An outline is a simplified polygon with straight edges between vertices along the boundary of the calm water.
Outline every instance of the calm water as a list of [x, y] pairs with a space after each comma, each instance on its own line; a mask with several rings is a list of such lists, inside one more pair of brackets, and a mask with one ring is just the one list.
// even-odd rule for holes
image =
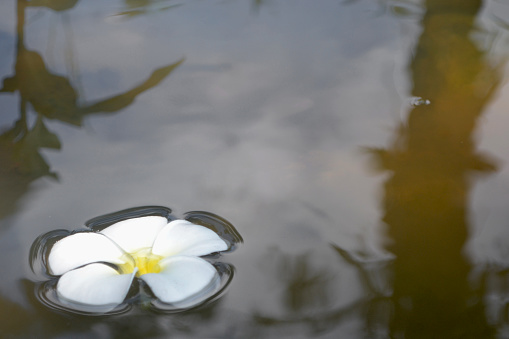
[[[509, 338], [509, 137], [509, 88], [506, 84], [509, 31], [509, 5], [503, 1], [449, 0], [398, 1], [382, 0], [225, 0], [189, 1], [9, 0], [0, 2], [0, 76], [3, 82], [0, 97], [0, 268], [0, 335], [6, 338], [284, 338]], [[222, 298], [196, 310], [171, 315], [135, 307], [123, 315], [86, 317], [53, 310], [38, 302], [28, 259], [31, 244], [40, 234], [57, 229], [75, 229], [98, 215], [143, 205], [169, 206], [178, 217], [192, 210], [211, 211], [231, 221], [246, 243], [221, 258], [235, 267], [235, 276]]]

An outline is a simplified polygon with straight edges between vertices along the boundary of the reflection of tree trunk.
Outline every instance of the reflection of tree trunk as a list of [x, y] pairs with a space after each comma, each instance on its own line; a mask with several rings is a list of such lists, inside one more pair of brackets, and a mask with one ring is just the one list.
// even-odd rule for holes
[[391, 325], [392, 334], [404, 333], [404, 338], [485, 338], [490, 336], [482, 305], [468, 283], [469, 264], [462, 253], [467, 237], [468, 197], [470, 189], [469, 173], [473, 170], [484, 171], [493, 170], [494, 166], [475, 152], [474, 131], [477, 121], [490, 99], [497, 82], [495, 74], [483, 61], [483, 55], [469, 39], [475, 17], [481, 5], [481, 1], [445, 0], [427, 0], [427, 11], [422, 20], [423, 30], [417, 45], [411, 68], [414, 84], [413, 95], [430, 100], [429, 105], [415, 107], [410, 114], [406, 125], [399, 130], [392, 149], [378, 152], [381, 167], [394, 173], [385, 184], [383, 206], [385, 212], [384, 221], [388, 226], [387, 232], [393, 242], [387, 247], [397, 256], [394, 265], [394, 316]]
[[18, 51], [23, 47], [24, 43], [24, 14], [26, 6], [26, 0], [18, 0], [17, 3], [17, 35], [16, 50]]

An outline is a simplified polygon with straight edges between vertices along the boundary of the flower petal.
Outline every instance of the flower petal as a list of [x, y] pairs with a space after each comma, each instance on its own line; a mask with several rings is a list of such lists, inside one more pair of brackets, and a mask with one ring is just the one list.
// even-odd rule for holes
[[108, 237], [112, 240], [127, 252], [132, 253], [144, 248], [151, 247], [152, 246], [157, 235], [162, 228], [167, 225], [168, 221], [165, 217], [157, 216], [146, 216], [124, 220], [114, 224], [104, 229], [100, 232]]
[[194, 296], [197, 296], [200, 292], [205, 293], [214, 288], [216, 282], [218, 281], [219, 275], [214, 267], [206, 261], [198, 257], [174, 256], [162, 260], [160, 263], [162, 269], [160, 273], [150, 273], [142, 275], [141, 278], [148, 284], [152, 291], [158, 299], [166, 303], [177, 303]]
[[74, 234], [61, 239], [54, 244], [49, 253], [48, 262], [50, 273], [56, 275], [61, 275], [66, 272], [86, 264], [102, 261], [117, 264], [121, 264], [125, 262], [122, 258], [125, 254], [118, 246], [105, 236], [97, 233], [88, 232]]
[[89, 305], [99, 306], [106, 305], [117, 305], [123, 302], [128, 292], [136, 272], [136, 270], [129, 274], [120, 274], [114, 269], [104, 264], [95, 263], [65, 273], [59, 280], [57, 286], [57, 292], [60, 297], [68, 301]]
[[153, 244], [152, 253], [165, 257], [172, 255], [183, 255], [200, 256], [229, 249], [227, 243], [223, 240], [214, 232], [206, 227], [194, 224], [186, 220], [176, 220], [171, 222], [160, 231]]

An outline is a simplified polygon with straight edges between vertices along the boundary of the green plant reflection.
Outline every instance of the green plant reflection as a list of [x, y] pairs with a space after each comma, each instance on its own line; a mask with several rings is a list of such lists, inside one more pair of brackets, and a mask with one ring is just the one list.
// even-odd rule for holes
[[118, 13], [117, 16], [123, 16], [127, 18], [131, 18], [136, 17], [142, 15], [165, 11], [179, 6], [182, 4], [172, 4], [170, 0], [124, 0], [124, 5], [125, 9]]
[[[30, 7], [44, 7], [59, 11], [69, 10], [76, 5], [78, 1], [65, 1], [51, 0], [31, 1], [17, 0], [17, 31], [16, 58], [14, 68], [14, 75], [4, 78], [0, 92], [19, 94], [19, 118], [12, 127], [0, 135], [1, 182], [0, 183], [2, 200], [6, 202], [0, 208], [0, 220], [15, 211], [17, 202], [22, 196], [28, 192], [30, 183], [39, 178], [49, 176], [56, 178], [56, 174], [50, 171], [50, 166], [39, 151], [43, 148], [61, 149], [60, 139], [46, 127], [45, 120], [50, 119], [80, 127], [86, 116], [96, 113], [116, 113], [131, 105], [138, 95], [156, 86], [184, 61], [181, 60], [154, 70], [150, 76], [138, 85], [123, 93], [95, 102], [83, 105], [79, 103], [80, 94], [67, 77], [55, 74], [48, 69], [42, 55], [25, 47], [25, 10]], [[32, 111], [36, 116], [36, 123], [30, 127], [27, 114]]]

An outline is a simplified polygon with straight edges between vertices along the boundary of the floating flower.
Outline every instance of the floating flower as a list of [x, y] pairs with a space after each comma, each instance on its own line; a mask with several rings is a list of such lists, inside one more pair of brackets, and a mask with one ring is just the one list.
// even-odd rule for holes
[[[217, 290], [220, 283], [220, 275], [216, 267], [202, 257], [230, 249], [231, 245], [211, 229], [183, 219], [171, 220], [166, 216], [158, 215], [141, 216], [126, 218], [132, 215], [132, 210], [120, 211], [116, 219], [123, 219], [102, 227], [94, 227], [90, 230], [71, 234], [56, 241], [45, 253], [46, 272], [58, 278], [55, 289], [59, 301], [65, 305], [82, 305], [76, 308], [90, 307], [102, 310], [110, 310], [124, 302], [135, 279], [139, 279], [145, 283], [159, 301], [167, 304], [188, 306], [197, 304], [197, 296], [208, 295]], [[145, 212], [147, 207], [138, 209]], [[112, 222], [105, 216], [104, 220]]]

